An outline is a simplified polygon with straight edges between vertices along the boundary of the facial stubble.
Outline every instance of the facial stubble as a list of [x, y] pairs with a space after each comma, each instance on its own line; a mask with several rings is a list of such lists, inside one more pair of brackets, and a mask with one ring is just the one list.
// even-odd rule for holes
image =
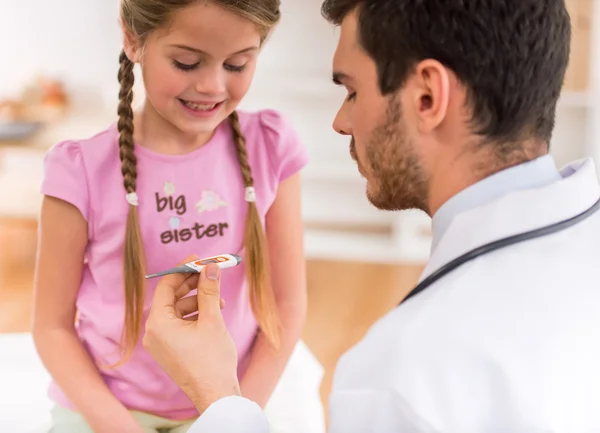
[[[366, 171], [368, 180], [371, 184], [367, 189], [367, 198], [377, 209], [395, 211], [399, 210], [418, 209], [427, 212], [428, 182], [415, 146], [408, 136], [405, 124], [402, 118], [400, 104], [396, 98], [391, 98], [383, 122], [374, 129], [366, 146]], [[352, 140], [350, 148], [351, 156], [359, 163], [354, 146], [354, 140]]]

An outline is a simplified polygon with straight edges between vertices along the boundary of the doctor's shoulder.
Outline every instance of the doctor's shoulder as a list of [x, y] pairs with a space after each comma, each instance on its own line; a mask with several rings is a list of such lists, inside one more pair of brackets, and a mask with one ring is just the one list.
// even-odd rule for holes
[[[600, 254], [600, 245], [593, 234], [600, 233], [600, 218], [594, 217], [565, 231], [502, 249], [468, 262], [385, 315], [372, 326], [362, 340], [341, 357], [336, 370], [331, 401], [332, 413], [345, 406], [352, 409], [354, 421], [381, 416], [411, 431], [445, 431], [480, 432], [491, 424], [499, 431], [529, 431], [527, 427], [545, 425], [546, 415], [560, 408], [563, 419], [592, 421], [600, 380], [596, 367], [600, 360], [600, 294], [596, 269]], [[370, 405], [367, 401], [380, 401], [379, 406]]]
[[[468, 265], [388, 313], [372, 325], [363, 339], [341, 357], [335, 372], [331, 403], [332, 413], [342, 407], [352, 407], [354, 422], [359, 423], [378, 415], [385, 418], [397, 428], [411, 429], [416, 432], [451, 431], [482, 431], [469, 429], [480, 421], [486, 423], [485, 414], [495, 410], [500, 414], [519, 398], [515, 380], [526, 372], [534, 379], [536, 374], [528, 360], [523, 367], [513, 368], [519, 361], [523, 339], [519, 337], [517, 328], [524, 323], [518, 319], [511, 323], [510, 305], [497, 300], [503, 296], [496, 286], [484, 284], [491, 269], [478, 263]], [[492, 417], [500, 426], [505, 422]], [[496, 292], [497, 299], [490, 295], [491, 291]], [[470, 408], [468, 412], [462, 411], [466, 405]]]
[[429, 324], [430, 316], [415, 301], [398, 308], [393, 309], [374, 323], [363, 338], [340, 357], [334, 373], [332, 392], [329, 400], [331, 429], [335, 432], [375, 431], [384, 433], [402, 431], [418, 433], [434, 433], [449, 425], [437, 422], [445, 415], [438, 412], [436, 408], [443, 407], [450, 395], [446, 386], [461, 373], [453, 370], [455, 362], [446, 359], [450, 342], [442, 333], [434, 332], [440, 323]]

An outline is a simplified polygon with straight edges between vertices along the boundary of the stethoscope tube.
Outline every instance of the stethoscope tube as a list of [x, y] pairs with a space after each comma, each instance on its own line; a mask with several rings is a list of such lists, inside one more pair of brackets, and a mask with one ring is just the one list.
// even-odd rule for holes
[[398, 305], [399, 306], [411, 298], [423, 291], [437, 281], [462, 265], [474, 259], [494, 251], [519, 243], [552, 234], [566, 229], [579, 223], [595, 213], [600, 209], [600, 198], [592, 206], [581, 213], [571, 218], [536, 229], [497, 240], [471, 250], [446, 264], [434, 272], [418, 284]]

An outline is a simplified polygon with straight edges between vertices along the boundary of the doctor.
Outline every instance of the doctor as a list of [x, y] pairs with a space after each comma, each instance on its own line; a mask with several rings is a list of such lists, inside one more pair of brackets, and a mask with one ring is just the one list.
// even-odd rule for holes
[[[333, 124], [336, 130], [351, 137], [351, 154], [368, 183], [367, 194], [374, 207], [391, 210], [420, 209], [433, 217], [433, 248], [419, 288], [398, 307], [380, 319], [362, 340], [339, 359], [330, 400], [330, 431], [334, 433], [436, 433], [536, 432], [587, 433], [600, 430], [600, 212], [596, 212], [600, 189], [593, 161], [583, 158], [558, 171], [549, 151], [557, 103], [569, 58], [570, 22], [563, 0], [497, 0], [470, 2], [459, 0], [326, 0], [322, 10], [329, 21], [342, 26], [333, 64], [334, 80], [349, 91]], [[144, 346], [195, 402], [201, 415], [189, 432], [266, 433], [269, 429], [260, 408], [240, 395], [236, 376], [236, 352], [224, 325], [219, 305], [219, 268], [208, 268], [200, 277], [168, 276], [158, 286], [147, 325]], [[198, 321], [182, 321], [177, 299], [198, 286]]]

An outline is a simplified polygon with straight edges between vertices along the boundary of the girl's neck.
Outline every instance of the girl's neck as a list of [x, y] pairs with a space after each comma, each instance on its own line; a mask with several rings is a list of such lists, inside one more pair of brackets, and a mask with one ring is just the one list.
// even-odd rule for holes
[[138, 145], [142, 146], [156, 153], [177, 155], [191, 152], [206, 144], [212, 137], [215, 131], [203, 134], [187, 134], [178, 129], [161, 116], [154, 108], [150, 102], [146, 100], [141, 110], [135, 113], [134, 120], [134, 142]]

